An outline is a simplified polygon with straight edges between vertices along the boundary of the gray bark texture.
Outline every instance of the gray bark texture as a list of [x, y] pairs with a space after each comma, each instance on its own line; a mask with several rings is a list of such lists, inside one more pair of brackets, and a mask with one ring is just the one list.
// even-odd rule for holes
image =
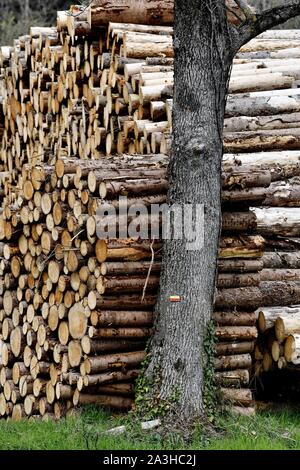
[[[204, 204], [204, 247], [197, 251], [187, 251], [186, 240], [165, 240], [159, 298], [156, 307], [156, 327], [151, 342], [145, 375], [151, 385], [150, 390], [145, 398], [150, 406], [167, 405], [174, 424], [180, 419], [180, 423], [191, 424], [205, 417], [204, 396], [204, 374], [207, 361], [205, 354], [205, 339], [208, 325], [212, 317], [213, 305], [221, 307], [225, 303], [228, 308], [244, 308], [251, 299], [258, 307], [264, 298], [267, 306], [274, 298], [270, 283], [265, 282], [262, 290], [252, 287], [224, 290], [215, 296], [218, 247], [221, 223], [221, 184], [222, 137], [226, 99], [231, 66], [234, 55], [242, 45], [270, 27], [281, 24], [292, 16], [300, 14], [300, 0], [287, 1], [278, 7], [260, 12], [253, 11], [245, 0], [234, 0], [246, 18], [237, 26], [227, 23], [225, 0], [175, 0], [174, 47], [174, 94], [172, 151], [169, 173], [170, 188], [168, 198], [170, 205], [175, 204], [182, 206]], [[284, 300], [290, 304], [293, 291], [298, 294], [299, 286], [293, 282]], [[181, 301], [177, 303], [169, 302], [172, 295], [180, 295]]]
[[[226, 20], [225, 0], [192, 0], [188, 1], [175, 1], [175, 14], [174, 37], [175, 59], [174, 63], [175, 77], [173, 125], [174, 139], [169, 174], [170, 183], [169, 204], [190, 205], [203, 204], [205, 213], [204, 228], [204, 247], [199, 251], [188, 251], [186, 247], [186, 239], [165, 241], [159, 300], [156, 309], [158, 317], [155, 334], [152, 340], [150, 360], [145, 376], [155, 384], [151, 390], [150, 397], [155, 402], [159, 401], [170, 404], [175, 393], [177, 401], [170, 407], [175, 407], [183, 419], [191, 421], [204, 416], [203, 397], [203, 369], [206, 359], [203, 355], [203, 346], [207, 325], [211, 318], [213, 305], [221, 215], [221, 177], [222, 137], [224, 114], [231, 59], [228, 53], [231, 49], [229, 27]], [[174, 294], [181, 296], [181, 302], [171, 303], [168, 298]]]

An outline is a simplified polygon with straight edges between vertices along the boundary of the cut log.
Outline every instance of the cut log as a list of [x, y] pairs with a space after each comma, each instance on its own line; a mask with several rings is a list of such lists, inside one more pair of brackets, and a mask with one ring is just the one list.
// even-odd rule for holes
[[89, 327], [89, 336], [92, 338], [125, 338], [123, 339], [130, 338], [134, 338], [138, 339], [145, 338], [149, 338], [153, 330], [149, 328], [129, 328], [131, 327], [124, 328], [120, 327], [112, 328], [102, 328], [96, 329], [93, 327]]
[[281, 317], [277, 318], [276, 322], [275, 323], [275, 331], [276, 337], [281, 344], [290, 334], [299, 333], [300, 333], [300, 316], [296, 316], [292, 318]]
[[300, 128], [292, 128], [290, 129], [281, 129], [279, 136], [277, 130], [269, 130], [257, 132], [253, 131], [233, 133], [224, 133], [224, 147], [227, 152], [246, 152], [253, 151], [253, 152], [269, 150], [282, 150], [295, 149], [299, 148]]
[[80, 365], [82, 354], [82, 350], [81, 345], [79, 341], [74, 340], [69, 342], [68, 349], [68, 357], [71, 367], [76, 367]]
[[143, 349], [145, 346], [145, 340], [127, 339], [92, 339], [88, 336], [84, 336], [81, 341], [81, 346], [84, 353], [88, 355], [92, 353], [95, 354], [112, 352], [123, 351], [123, 352], [130, 351], [137, 351]]
[[249, 354], [240, 354], [242, 355], [222, 356], [215, 358], [215, 367], [217, 371], [220, 370], [228, 370], [243, 369], [247, 369], [251, 367], [252, 363], [251, 355]]
[[232, 309], [236, 308], [241, 310], [245, 309], [253, 311], [262, 305], [269, 306], [281, 306], [297, 305], [300, 301], [300, 283], [292, 281], [283, 282], [281, 281], [262, 281], [259, 287], [240, 288], [232, 289], [220, 289], [216, 297], [215, 308], [219, 309], [223, 308], [228, 309]]
[[240, 169], [246, 166], [250, 169], [257, 170], [270, 170], [271, 168], [272, 181], [276, 181], [297, 176], [300, 174], [300, 166], [299, 159], [300, 153], [297, 151], [282, 151], [280, 152], [266, 152], [237, 154], [224, 154], [223, 159], [223, 168], [238, 166]]
[[[96, 0], [88, 11], [88, 22], [91, 29], [96, 27], [108, 25], [110, 23], [128, 23], [144, 25], [172, 25], [174, 18], [174, 5], [172, 0], [168, 0], [163, 2], [160, 0], [140, 1], [135, 4], [129, 0], [121, 0], [117, 6], [113, 2], [109, 2], [102, 0]], [[145, 32], [149, 31], [148, 27], [144, 26]], [[157, 29], [157, 34], [161, 31], [158, 27]]]
[[240, 406], [230, 406], [230, 409], [228, 406], [228, 411], [234, 414], [235, 415], [241, 416], [245, 416], [250, 417], [255, 415], [256, 414], [256, 410], [255, 407], [246, 406], [248, 407]]
[[219, 340], [230, 341], [234, 341], [239, 339], [240, 341], [247, 340], [252, 340], [257, 338], [258, 334], [256, 327], [234, 326], [216, 326], [216, 336]]
[[263, 269], [260, 273], [260, 280], [263, 281], [282, 281], [289, 280], [300, 281], [300, 269]]
[[[263, 262], [267, 263], [266, 258], [268, 254], [266, 252], [261, 260], [241, 259], [226, 259], [218, 260], [218, 271], [222, 273], [224, 272], [232, 273], [257, 272], [262, 270], [264, 266]], [[300, 265], [300, 255], [299, 257], [299, 267]]]
[[94, 357], [87, 358], [84, 362], [85, 369], [86, 375], [92, 374], [111, 369], [115, 369], [129, 367], [135, 367], [141, 364], [145, 357], [145, 351], [140, 351], [138, 352], [132, 352], [121, 354], [113, 354], [104, 356]]
[[120, 306], [120, 301], [118, 296], [97, 296], [94, 292], [90, 292], [88, 298], [88, 304], [90, 309], [93, 310], [97, 307], [97, 309], [102, 310], [150, 310], [155, 305], [156, 301], [156, 295], [146, 295], [144, 299], [142, 299], [141, 295], [126, 295], [122, 296], [122, 303]]
[[222, 356], [252, 353], [254, 350], [255, 341], [237, 341], [232, 343], [226, 342], [221, 342], [216, 344], [215, 347], [215, 352], [216, 356]]
[[218, 385], [228, 388], [228, 387], [239, 388], [249, 385], [250, 375], [248, 370], [242, 369], [236, 369], [238, 370], [223, 372], [216, 372], [215, 374], [215, 378]]
[[68, 315], [69, 325], [69, 332], [73, 339], [80, 339], [85, 335], [87, 328], [87, 318], [84, 307], [80, 303], [76, 303], [70, 310]]
[[300, 306], [292, 306], [290, 307], [271, 307], [259, 308], [257, 312], [258, 316], [258, 325], [260, 332], [264, 332], [269, 329], [273, 328], [278, 317], [284, 316], [285, 317], [289, 317], [300, 316]]
[[288, 181], [278, 182], [273, 182], [267, 189], [265, 193], [265, 197], [260, 204], [264, 206], [279, 207], [300, 207], [300, 186], [298, 177], [294, 178], [290, 178]]
[[238, 258], [258, 258], [263, 256], [265, 243], [264, 239], [258, 235], [256, 236], [225, 237], [221, 238], [219, 252], [219, 259]]
[[[260, 275], [258, 274], [251, 273], [249, 274], [219, 274], [217, 280], [217, 286], [221, 288], [241, 287], [250, 286], [258, 286], [260, 281]], [[294, 277], [291, 279], [295, 279], [295, 275]]]
[[142, 261], [140, 262], [106, 262], [101, 264], [101, 274], [104, 276], [111, 276], [129, 274], [136, 274], [147, 275], [151, 266], [151, 272], [160, 272], [161, 266], [161, 262], [156, 262], [152, 263], [147, 261]]
[[271, 354], [273, 361], [278, 362], [280, 357], [283, 356], [284, 351], [284, 347], [278, 341], [274, 341], [272, 345], [271, 352]]
[[120, 293], [143, 292], [144, 286], [147, 285], [147, 290], [157, 290], [159, 283], [159, 276], [151, 275], [147, 277], [142, 277], [131, 275], [129, 279], [127, 276], [116, 276], [108, 278], [104, 280], [105, 290], [113, 294]]
[[[268, 116], [254, 116], [256, 117], [244, 116], [234, 117], [225, 119], [224, 126], [224, 131], [231, 133], [235, 132], [256, 131], [264, 130], [285, 129], [295, 127], [299, 127], [300, 113], [293, 113], [289, 114], [284, 114]], [[259, 184], [254, 186], [260, 186]], [[246, 71], [249, 73], [249, 70]]]
[[86, 375], [81, 379], [78, 380], [79, 390], [85, 387], [92, 387], [103, 384], [108, 384], [114, 382], [125, 381], [137, 378], [141, 372], [140, 369], [132, 369], [125, 371], [115, 371], [103, 373], [102, 374]]
[[298, 210], [293, 208], [253, 208], [253, 212], [254, 212], [257, 218], [257, 230], [263, 234], [268, 233], [268, 235], [274, 234], [284, 236], [291, 236], [291, 237], [300, 235], [300, 226], [299, 221]]
[[300, 269], [300, 253], [294, 252], [266, 252], [262, 259], [263, 264], [265, 269]]
[[225, 388], [221, 388], [220, 390], [221, 396], [225, 402], [229, 402], [232, 404], [240, 405], [244, 406], [248, 406], [252, 403], [253, 399], [252, 393], [251, 390], [247, 389], [239, 389]]
[[152, 325], [154, 317], [153, 312], [141, 311], [100, 311], [97, 316], [97, 323], [92, 326], [96, 326], [98, 325], [102, 327], [119, 326], [137, 326]]
[[291, 362], [294, 364], [300, 364], [300, 335], [296, 333], [289, 335], [286, 340], [284, 346], [284, 357], [287, 362]]
[[256, 323], [256, 316], [255, 312], [243, 312], [229, 311], [225, 311], [221, 312], [215, 311], [213, 314], [213, 319], [215, 323], [219, 326], [254, 326]]
[[261, 187], [268, 188], [271, 183], [271, 172], [268, 170], [263, 170], [250, 172], [247, 168], [243, 169], [233, 168], [225, 168], [222, 173], [222, 186], [223, 190], [240, 190], [248, 188], [256, 188]]
[[131, 409], [134, 403], [132, 399], [128, 398], [124, 398], [119, 396], [98, 395], [93, 395], [83, 394], [76, 390], [73, 397], [73, 402], [74, 406], [80, 405], [84, 405], [89, 404], [101, 406], [106, 406], [110, 408], [122, 410], [127, 410]]

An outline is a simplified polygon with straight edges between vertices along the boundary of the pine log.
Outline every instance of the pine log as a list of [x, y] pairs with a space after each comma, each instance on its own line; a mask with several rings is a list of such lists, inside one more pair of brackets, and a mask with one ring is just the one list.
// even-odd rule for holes
[[279, 152], [270, 152], [248, 153], [236, 155], [237, 154], [224, 154], [223, 159], [223, 168], [238, 166], [240, 170], [244, 165], [248, 168], [257, 171], [258, 169], [263, 170], [271, 170], [272, 181], [282, 180], [286, 178], [292, 178], [300, 175], [299, 151], [283, 151]]
[[80, 390], [84, 387], [89, 388], [87, 387], [92, 387], [103, 384], [107, 384], [115, 382], [131, 380], [137, 378], [141, 371], [138, 369], [132, 369], [124, 371], [114, 371], [100, 374], [90, 375], [86, 375], [80, 379], [79, 379], [77, 388]]
[[280, 136], [277, 130], [272, 130], [257, 132], [253, 131], [234, 133], [224, 133], [224, 147], [226, 152], [247, 152], [252, 151], [254, 152], [268, 150], [274, 150], [278, 149], [282, 150], [295, 149], [299, 148], [300, 134], [300, 128], [294, 128], [290, 129], [280, 129]]
[[73, 397], [73, 402], [74, 406], [80, 405], [93, 404], [91, 405], [106, 406], [115, 409], [123, 410], [127, 410], [131, 409], [134, 403], [132, 399], [128, 398], [124, 398], [119, 396], [98, 395], [93, 395], [83, 394], [76, 390]]
[[161, 266], [161, 262], [156, 262], [152, 263], [148, 261], [142, 261], [140, 262], [106, 262], [101, 264], [101, 274], [104, 276], [109, 276], [129, 274], [139, 274], [144, 275], [148, 273], [151, 266], [151, 272], [160, 272]]
[[220, 340], [228, 341], [245, 340], [251, 340], [257, 338], [258, 334], [256, 327], [234, 326], [216, 326], [216, 337]]
[[256, 316], [255, 312], [248, 312], [228, 311], [224, 311], [220, 312], [216, 311], [213, 314], [213, 319], [215, 323], [219, 326], [254, 326], [256, 323]]
[[262, 258], [262, 261], [264, 265], [264, 268], [269, 269], [300, 269], [300, 253], [294, 252], [290, 253], [282, 251], [280, 252], [266, 252]]
[[[140, 244], [134, 240], [128, 239], [119, 239], [114, 241], [109, 239], [109, 243], [105, 240], [98, 240], [96, 244], [96, 256], [99, 263], [105, 262], [107, 260], [119, 260], [121, 259], [125, 261], [140, 261], [149, 258], [151, 259], [151, 243], [147, 240], [142, 240]], [[155, 243], [153, 246], [154, 251], [160, 249], [162, 245], [159, 243]]]
[[151, 180], [150, 177], [147, 181], [147, 185], [145, 185], [145, 180], [135, 180], [131, 178], [125, 181], [114, 181], [100, 182], [99, 187], [99, 196], [103, 199], [112, 199], [119, 195], [126, 196], [140, 196], [150, 194], [162, 194], [166, 192], [168, 188], [168, 183], [166, 179], [155, 179]]
[[272, 370], [273, 368], [273, 360], [271, 355], [270, 352], [266, 351], [263, 356], [262, 365], [263, 370], [264, 372], [268, 372]]
[[235, 342], [221, 342], [216, 344], [215, 347], [215, 352], [216, 356], [222, 356], [242, 354], [251, 353], [254, 351], [254, 347], [255, 343], [254, 341], [243, 341], [242, 342], [240, 338]]
[[292, 333], [294, 334], [289, 335], [286, 340], [284, 344], [284, 357], [287, 362], [291, 362], [298, 365], [300, 362], [300, 335], [296, 333]]
[[263, 269], [260, 273], [260, 280], [263, 281], [282, 281], [289, 280], [300, 281], [300, 269]]
[[279, 317], [276, 319], [275, 326], [275, 331], [276, 337], [280, 343], [284, 341], [290, 334], [300, 333], [300, 316], [296, 314], [296, 316], [290, 318], [288, 317]]
[[[220, 273], [218, 276], [217, 281], [217, 286], [221, 288], [241, 287], [250, 286], [258, 286], [260, 281], [260, 276], [261, 275], [252, 273], [246, 274], [230, 274], [228, 273], [224, 274]], [[295, 279], [295, 276], [292, 278]]]
[[[107, 23], [128, 23], [146, 25], [172, 25], [174, 18], [174, 5], [172, 0], [168, 0], [163, 2], [160, 0], [140, 1], [135, 3], [129, 0], [120, 0], [117, 6], [112, 2], [104, 0], [95, 0], [88, 12], [88, 22], [91, 29], [96, 27], [109, 25]], [[157, 29], [157, 33], [161, 30]]]
[[[235, 132], [256, 131], [264, 130], [285, 129], [295, 127], [299, 127], [300, 113], [292, 113], [290, 114], [283, 114], [268, 116], [242, 116], [229, 118], [225, 119], [224, 126], [224, 132], [228, 132], [231, 133]], [[248, 69], [246, 73], [249, 73]], [[257, 73], [257, 70], [254, 72]]]
[[215, 358], [215, 367], [217, 371], [222, 370], [247, 369], [251, 367], [252, 363], [251, 355], [249, 354], [241, 354], [239, 355], [225, 356], [221, 356], [217, 358]]
[[[256, 218], [255, 214], [250, 211], [248, 212], [237, 212], [231, 213], [227, 212], [223, 212], [222, 219], [222, 227], [223, 231], [238, 232], [242, 231], [245, 232], [253, 231], [257, 227]], [[223, 191], [223, 201], [225, 200]], [[228, 199], [232, 202], [231, 198]], [[229, 192], [232, 193], [232, 191]]]
[[69, 342], [68, 347], [68, 359], [71, 367], [76, 367], [80, 364], [82, 356], [82, 350], [80, 342], [78, 340], [74, 340]]
[[[265, 253], [261, 260], [241, 259], [226, 259], [218, 260], [218, 271], [222, 273], [238, 273], [257, 272], [263, 269], [264, 265], [263, 262], [267, 260], [268, 253]], [[300, 255], [299, 257], [299, 267], [300, 265]]]
[[284, 236], [291, 236], [291, 237], [300, 235], [300, 227], [298, 214], [298, 210], [295, 208], [254, 208], [252, 209], [255, 214], [257, 218], [257, 230], [262, 234], [274, 234]]
[[232, 404], [247, 406], [248, 406], [252, 403], [253, 399], [252, 393], [251, 390], [247, 389], [239, 389], [225, 388], [221, 388], [220, 391], [221, 396], [225, 402], [229, 402]]
[[85, 335], [87, 328], [87, 318], [85, 310], [81, 303], [76, 303], [69, 311], [68, 317], [69, 325], [69, 332], [73, 339], [80, 339]]
[[294, 113], [300, 111], [300, 97], [299, 90], [295, 90], [287, 88], [281, 94], [279, 90], [275, 90], [268, 92], [264, 91], [255, 93], [256, 92], [249, 93], [229, 94], [226, 105], [226, 117], [243, 116], [250, 116], [255, 117], [265, 115], [265, 116], [276, 115], [283, 113]]
[[127, 276], [117, 276], [106, 278], [104, 281], [105, 291], [113, 294], [120, 293], [131, 293], [143, 291], [145, 285], [147, 285], [147, 290], [157, 290], [159, 283], [159, 276], [151, 275], [147, 277], [142, 277], [131, 275], [129, 279]]
[[97, 295], [93, 292], [90, 292], [88, 296], [88, 304], [90, 309], [93, 310], [96, 308], [100, 310], [150, 310], [155, 305], [156, 301], [156, 295], [146, 295], [144, 299], [142, 299], [141, 295], [126, 295], [122, 296], [122, 302], [120, 303], [120, 296], [101, 296]]
[[105, 385], [98, 387], [98, 393], [101, 395], [114, 395], [128, 397], [133, 397], [134, 395], [134, 384], [130, 383], [121, 383], [117, 384]]
[[102, 328], [96, 329], [93, 327], [89, 327], [89, 336], [92, 338], [98, 338], [96, 339], [105, 338], [120, 338], [124, 339], [129, 338], [148, 338], [151, 336], [152, 330], [151, 328], [129, 328], [131, 327], [124, 328], [120, 327], [110, 328]]
[[266, 170], [257, 171], [251, 172], [247, 169], [228, 168], [222, 171], [222, 186], [223, 190], [230, 190], [251, 188], [264, 187], [268, 188], [271, 183], [271, 175], [270, 171]]
[[[222, 192], [222, 204], [230, 203], [232, 204], [237, 203], [246, 202], [254, 204], [259, 204], [257, 203], [263, 204], [263, 202], [266, 198], [267, 194], [267, 188], [252, 188], [240, 190], [233, 190], [235, 191], [228, 190]], [[253, 213], [254, 219], [255, 221], [255, 217]]]
[[253, 311], [262, 305], [269, 306], [285, 306], [294, 305], [300, 303], [300, 283], [293, 281], [284, 282], [278, 281], [262, 281], [259, 287], [254, 287], [230, 289], [220, 289], [216, 297], [215, 308], [238, 309], [248, 309]]
[[143, 349], [145, 346], [145, 340], [127, 339], [102, 339], [98, 340], [96, 339], [92, 339], [88, 336], [84, 336], [81, 341], [81, 346], [84, 353], [88, 355], [92, 353], [94, 354], [114, 352], [120, 351], [124, 352], [129, 351], [137, 351]]
[[129, 367], [135, 367], [141, 364], [145, 357], [145, 351], [140, 351], [138, 352], [131, 352], [122, 354], [114, 354], [96, 357], [87, 358], [84, 362], [85, 371], [86, 375], [92, 374], [111, 369], [115, 369]]
[[219, 256], [220, 259], [237, 258], [258, 258], [263, 256], [264, 249], [265, 243], [263, 238], [259, 235], [253, 236], [248, 236], [245, 235], [237, 237], [222, 237], [220, 241]]
[[280, 357], [283, 356], [284, 350], [284, 349], [283, 345], [278, 342], [279, 341], [274, 341], [272, 345], [271, 352], [271, 354], [273, 361], [278, 362]]
[[299, 177], [289, 179], [288, 181], [273, 182], [270, 186], [266, 191], [265, 196], [261, 203], [264, 206], [287, 207], [300, 207], [300, 186]]
[[154, 316], [152, 312], [144, 311], [99, 311], [98, 314], [97, 323], [92, 326], [96, 326], [98, 325], [102, 327], [121, 326], [138, 326], [151, 325], [153, 322]]
[[244, 369], [236, 369], [238, 370], [223, 372], [216, 372], [215, 374], [215, 378], [218, 385], [228, 388], [228, 387], [239, 388], [249, 385], [250, 377], [249, 371]]
[[287, 317], [291, 317], [300, 316], [300, 306], [290, 306], [288, 307], [268, 307], [260, 308], [257, 310], [258, 318], [258, 325], [260, 332], [264, 332], [274, 327], [276, 322], [277, 318], [282, 316]]

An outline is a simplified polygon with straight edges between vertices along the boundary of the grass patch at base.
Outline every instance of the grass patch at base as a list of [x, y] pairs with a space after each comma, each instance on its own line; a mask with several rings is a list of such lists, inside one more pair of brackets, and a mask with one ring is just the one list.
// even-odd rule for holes
[[[266, 412], [262, 412], [253, 417], [226, 416], [221, 418], [219, 424], [219, 431], [210, 436], [206, 436], [201, 430], [197, 431], [192, 442], [188, 445], [184, 445], [177, 435], [171, 434], [163, 441], [157, 432], [150, 434], [141, 431], [137, 425], [131, 423], [127, 416], [115, 417], [105, 411], [92, 407], [82, 409], [77, 416], [57, 422], [25, 421], [18, 423], [0, 421], [0, 450], [141, 450], [171, 450], [175, 449], [202, 450], [279, 450], [300, 449], [300, 409], [290, 408], [283, 408]], [[127, 424], [127, 431], [122, 436], [110, 436], [101, 434], [106, 430], [122, 424]]]

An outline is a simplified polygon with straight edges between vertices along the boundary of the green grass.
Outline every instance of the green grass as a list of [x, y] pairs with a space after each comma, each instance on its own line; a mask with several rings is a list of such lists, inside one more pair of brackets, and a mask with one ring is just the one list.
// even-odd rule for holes
[[116, 437], [100, 434], [106, 429], [125, 423], [127, 418], [123, 417], [114, 417], [103, 411], [93, 408], [85, 408], [78, 416], [57, 422], [24, 421], [20, 423], [0, 421], [0, 450], [93, 450], [130, 450], [141, 449], [152, 450], [183, 449], [194, 450], [198, 449], [217, 450], [271, 450], [300, 449], [300, 409], [286, 408], [261, 413], [251, 418], [228, 416], [220, 419], [219, 431], [210, 437], [205, 437], [201, 431], [197, 432], [192, 443], [185, 447], [175, 435], [171, 435], [163, 442], [159, 435], [154, 434], [142, 433], [137, 426], [130, 426], [126, 434]]

